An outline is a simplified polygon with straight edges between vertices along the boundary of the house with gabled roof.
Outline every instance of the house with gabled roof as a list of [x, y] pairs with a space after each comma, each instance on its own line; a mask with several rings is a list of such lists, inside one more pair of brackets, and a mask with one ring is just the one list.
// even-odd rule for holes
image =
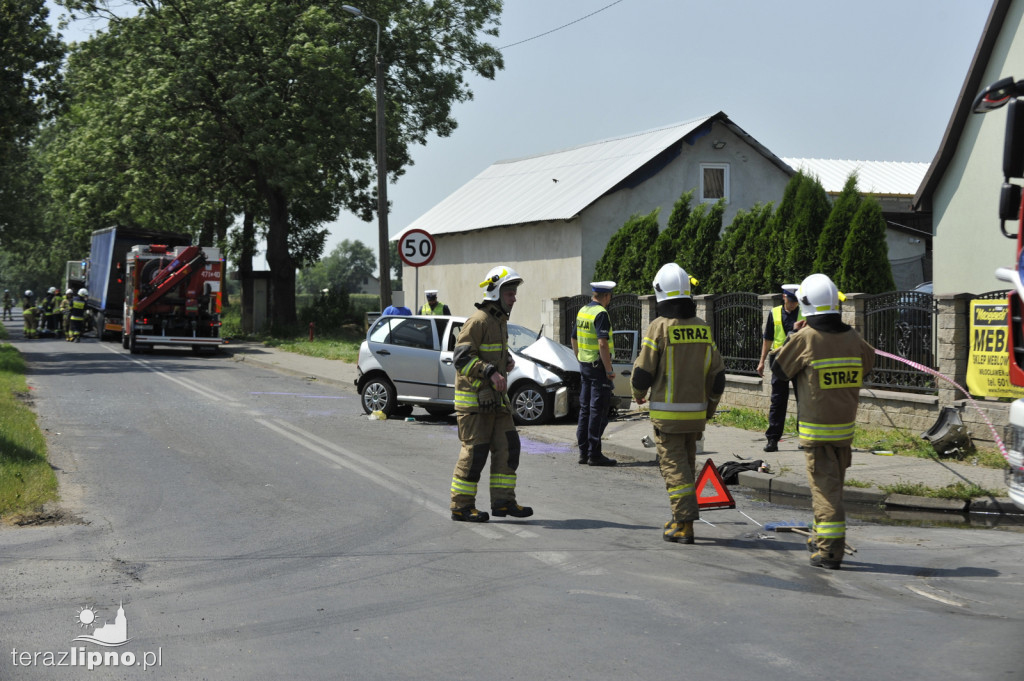
[[[418, 273], [419, 290], [437, 289], [454, 314], [469, 315], [482, 296], [478, 283], [494, 264], [508, 264], [525, 278], [512, 319], [534, 329], [551, 320], [551, 299], [588, 293], [595, 266], [609, 240], [631, 215], [659, 209], [662, 229], [681, 193], [694, 189], [694, 203], [726, 200], [723, 225], [729, 225], [738, 211], [780, 199], [796, 167], [816, 175], [833, 198], [840, 193], [850, 172], [858, 171], [860, 192], [878, 197], [888, 224], [889, 256], [898, 288], [911, 288], [928, 278], [930, 216], [911, 211], [911, 199], [928, 165], [912, 163], [779, 158], [721, 112], [690, 121], [538, 155], [496, 162], [410, 224], [396, 239], [410, 229], [421, 229], [434, 236], [436, 256], [416, 274], [406, 265], [402, 281], [411, 283]], [[699, 279], [707, 275], [692, 272]]]
[[[993, 273], [998, 266], [1014, 266], [1015, 244], [1001, 234], [998, 217], [999, 197], [1003, 181], [1002, 162], [1006, 115], [1001, 112], [979, 115], [972, 113], [973, 100], [986, 86], [1004, 77], [1024, 78], [1024, 0], [995, 0], [938, 150], [914, 199], [915, 209], [932, 212], [934, 228], [934, 293], [972, 292], [977, 294], [1007, 288], [1007, 283], [996, 280]], [[1015, 232], [1020, 226], [1011, 222], [1007, 231]]]
[[[429, 265], [419, 268], [419, 287], [440, 289], [454, 314], [470, 314], [482, 296], [478, 284], [492, 265], [508, 264], [525, 278], [512, 320], [536, 329], [542, 323], [544, 310], [553, 298], [588, 293], [594, 269], [610, 238], [631, 215], [660, 208], [660, 221], [663, 227], [682, 192], [695, 188], [694, 203], [725, 200], [724, 224], [730, 224], [737, 211], [781, 197], [793, 170], [724, 114], [720, 112], [682, 123], [548, 153], [494, 163], [405, 228], [425, 230], [435, 238], [436, 255]], [[413, 282], [414, 273], [406, 266], [402, 281]]]

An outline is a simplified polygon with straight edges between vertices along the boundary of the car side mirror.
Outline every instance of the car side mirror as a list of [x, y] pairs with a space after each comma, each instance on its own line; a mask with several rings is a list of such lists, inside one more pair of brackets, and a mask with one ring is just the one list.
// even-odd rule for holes
[[1021, 206], [1022, 192], [1022, 186], [1006, 182], [1002, 185], [1002, 189], [1000, 194], [999, 213], [1000, 220], [1005, 221], [1015, 221], [1019, 219]]
[[1006, 178], [1024, 178], [1024, 103], [1019, 98], [1009, 102], [1004, 140], [1003, 167], [1003, 173]]

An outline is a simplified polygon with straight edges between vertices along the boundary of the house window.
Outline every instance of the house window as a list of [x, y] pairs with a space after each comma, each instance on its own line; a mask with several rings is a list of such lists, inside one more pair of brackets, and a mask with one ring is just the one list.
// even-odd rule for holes
[[701, 201], [706, 202], [714, 202], [724, 198], [727, 204], [729, 200], [729, 164], [701, 164]]

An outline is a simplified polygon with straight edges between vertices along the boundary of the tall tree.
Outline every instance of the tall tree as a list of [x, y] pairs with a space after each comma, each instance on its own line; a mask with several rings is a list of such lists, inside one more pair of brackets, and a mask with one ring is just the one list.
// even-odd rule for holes
[[612, 280], [617, 282], [616, 293], [632, 293], [641, 294], [649, 292], [650, 282], [644, 280], [644, 269], [647, 262], [649, 253], [658, 237], [658, 215], [661, 209], [657, 208], [648, 214], [633, 214], [610, 240], [604, 253], [595, 266], [595, 280]]
[[845, 292], [880, 293], [896, 289], [888, 256], [888, 247], [886, 237], [887, 230], [881, 207], [876, 198], [868, 197], [863, 200], [853, 218], [850, 231], [843, 248], [842, 260], [837, 285]]
[[[253, 207], [266, 230], [267, 254], [274, 285], [273, 322], [287, 324], [295, 321], [295, 268], [317, 261], [326, 235], [321, 226], [344, 208], [369, 221], [376, 207], [375, 78], [375, 37], [373, 24], [355, 19], [337, 3], [309, 0], [127, 0], [139, 13], [124, 19], [110, 10], [125, 3], [111, 0], [63, 0], [70, 9], [109, 20], [107, 32], [87, 42], [71, 60], [77, 100], [86, 115], [79, 126], [67, 125], [58, 164], [70, 180], [59, 183], [92, 204], [95, 216], [119, 216], [127, 223], [157, 214], [169, 203], [188, 206], [197, 227], [223, 210], [236, 214]], [[380, 56], [385, 66], [388, 170], [392, 181], [409, 165], [411, 145], [423, 144], [431, 133], [446, 137], [456, 128], [451, 107], [473, 96], [464, 77], [469, 71], [491, 79], [502, 66], [501, 54], [483, 39], [496, 35], [501, 0], [368, 0], [359, 7], [381, 24]], [[84, 154], [98, 160], [91, 175], [75, 169]]]
[[683, 193], [676, 201], [666, 226], [658, 236], [649, 254], [647, 263], [643, 275], [643, 279], [650, 286], [659, 269], [665, 264], [674, 261], [678, 250], [682, 234], [690, 215], [692, 199], [695, 189]]
[[721, 232], [724, 209], [724, 201], [720, 200], [714, 204], [702, 204], [692, 211], [682, 232], [675, 260], [689, 274], [700, 282], [701, 293], [714, 293], [715, 281], [715, 254]]
[[800, 281], [814, 271], [813, 267], [818, 250], [818, 242], [831, 209], [831, 204], [826, 192], [817, 177], [805, 176], [797, 190], [792, 218], [787, 228], [785, 238], [786, 258], [782, 273], [784, 278], [790, 283]]
[[49, 13], [43, 0], [0, 0], [0, 238], [7, 242], [14, 238], [36, 235], [41, 219], [39, 194], [40, 180], [31, 147], [41, 123], [52, 117], [61, 101], [61, 77], [59, 69], [64, 55], [64, 48], [58, 36], [54, 35], [47, 20]]
[[764, 272], [765, 254], [768, 250], [769, 240], [769, 227], [773, 212], [773, 203], [756, 205], [748, 211], [738, 211], [732, 222], [726, 229], [718, 246], [715, 262], [717, 277], [718, 292], [749, 292], [764, 293], [770, 289], [765, 283]]
[[844, 245], [851, 228], [852, 222], [862, 200], [857, 184], [857, 174], [852, 172], [847, 179], [842, 191], [833, 204], [821, 234], [812, 271], [823, 273], [833, 278], [837, 277], [842, 263]]

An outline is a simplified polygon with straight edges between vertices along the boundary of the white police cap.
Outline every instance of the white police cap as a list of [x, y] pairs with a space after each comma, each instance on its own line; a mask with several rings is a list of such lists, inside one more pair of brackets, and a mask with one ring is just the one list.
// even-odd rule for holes
[[591, 282], [590, 285], [594, 293], [607, 293], [612, 291], [616, 287], [616, 282], [612, 281], [602, 281], [598, 282]]

